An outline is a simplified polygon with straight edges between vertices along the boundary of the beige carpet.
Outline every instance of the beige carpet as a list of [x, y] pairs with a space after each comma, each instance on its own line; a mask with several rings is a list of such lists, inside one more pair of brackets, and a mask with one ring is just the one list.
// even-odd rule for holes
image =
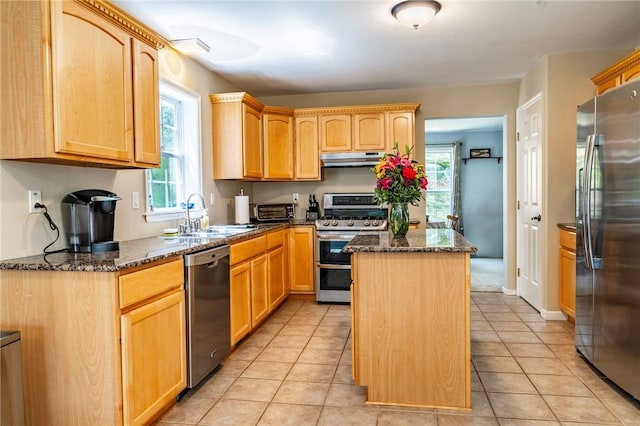
[[504, 286], [503, 265], [503, 258], [476, 258], [472, 257], [470, 261], [471, 279], [471, 291], [488, 292], [502, 292], [502, 287]]

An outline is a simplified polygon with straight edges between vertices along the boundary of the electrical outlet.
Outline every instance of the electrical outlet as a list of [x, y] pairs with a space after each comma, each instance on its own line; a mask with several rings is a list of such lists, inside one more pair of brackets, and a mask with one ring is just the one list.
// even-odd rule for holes
[[211, 206], [215, 205], [215, 195], [212, 191], [210, 194], [210, 204]]
[[44, 210], [41, 208], [36, 208], [34, 205], [42, 202], [41, 195], [41, 190], [29, 190], [28, 193], [28, 211], [30, 214], [35, 213], [40, 213]]
[[132, 192], [132, 208], [135, 209], [139, 209], [140, 205], [140, 199], [139, 192], [134, 192], [136, 191]]
[[293, 204], [298, 204], [299, 198], [299, 194], [297, 193], [293, 193]]

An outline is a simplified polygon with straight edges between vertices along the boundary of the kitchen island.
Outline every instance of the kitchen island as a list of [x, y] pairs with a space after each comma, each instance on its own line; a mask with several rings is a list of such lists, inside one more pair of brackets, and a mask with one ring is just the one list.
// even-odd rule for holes
[[478, 250], [462, 236], [451, 229], [409, 230], [406, 237], [395, 238], [389, 232], [369, 232], [358, 234], [342, 250], [352, 253], [352, 369], [356, 383], [367, 387], [367, 403], [406, 406], [447, 408], [467, 410], [471, 408], [470, 376], [471, 372], [470, 327], [470, 254]]

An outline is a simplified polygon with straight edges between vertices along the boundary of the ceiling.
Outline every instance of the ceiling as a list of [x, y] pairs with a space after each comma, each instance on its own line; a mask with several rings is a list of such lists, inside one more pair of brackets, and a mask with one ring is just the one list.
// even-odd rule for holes
[[519, 79], [547, 53], [608, 49], [632, 49], [640, 45], [640, 1], [525, 1], [441, 0], [442, 8], [430, 24], [417, 30], [404, 27], [392, 17], [390, 11], [396, 0], [333, 0], [183, 1], [161, 0], [117, 0], [113, 2], [170, 40], [198, 37], [212, 48], [210, 52], [193, 58], [239, 87], [257, 97], [290, 94], [480, 84]]

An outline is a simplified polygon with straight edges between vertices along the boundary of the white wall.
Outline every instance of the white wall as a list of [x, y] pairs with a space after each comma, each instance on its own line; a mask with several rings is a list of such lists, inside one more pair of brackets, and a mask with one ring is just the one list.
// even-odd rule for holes
[[595, 95], [595, 88], [590, 78], [628, 54], [628, 50], [605, 51], [556, 54], [544, 58], [521, 79], [517, 104], [522, 105], [540, 91], [543, 96], [543, 114], [544, 118], [543, 141], [543, 187], [545, 195], [543, 202], [542, 215], [544, 223], [542, 238], [542, 309], [551, 312], [559, 312], [558, 241], [559, 235], [556, 223], [575, 222], [575, 200], [576, 108]]
[[[115, 170], [84, 167], [63, 166], [0, 160], [0, 259], [5, 259], [40, 254], [45, 246], [54, 240], [55, 232], [51, 231], [41, 214], [28, 214], [27, 190], [38, 189], [42, 191], [42, 200], [56, 224], [62, 229], [60, 201], [68, 193], [76, 190], [94, 188], [109, 190], [124, 198], [117, 203], [114, 239], [121, 241], [159, 235], [165, 227], [175, 226], [175, 221], [155, 223], [147, 223], [142, 216], [143, 209], [133, 210], [132, 205], [132, 192], [139, 192], [143, 201], [145, 194], [144, 170]], [[230, 217], [230, 204], [240, 185], [234, 182], [214, 182], [212, 178], [212, 150], [211, 137], [212, 131], [211, 108], [208, 95], [215, 92], [236, 91], [236, 87], [210, 72], [189, 58], [184, 57], [168, 49], [160, 52], [160, 76], [201, 96], [203, 179], [203, 192], [208, 203], [210, 192], [215, 193], [216, 205], [208, 209], [212, 221], [227, 223]], [[60, 239], [51, 249], [65, 248], [64, 235], [62, 231]]]

